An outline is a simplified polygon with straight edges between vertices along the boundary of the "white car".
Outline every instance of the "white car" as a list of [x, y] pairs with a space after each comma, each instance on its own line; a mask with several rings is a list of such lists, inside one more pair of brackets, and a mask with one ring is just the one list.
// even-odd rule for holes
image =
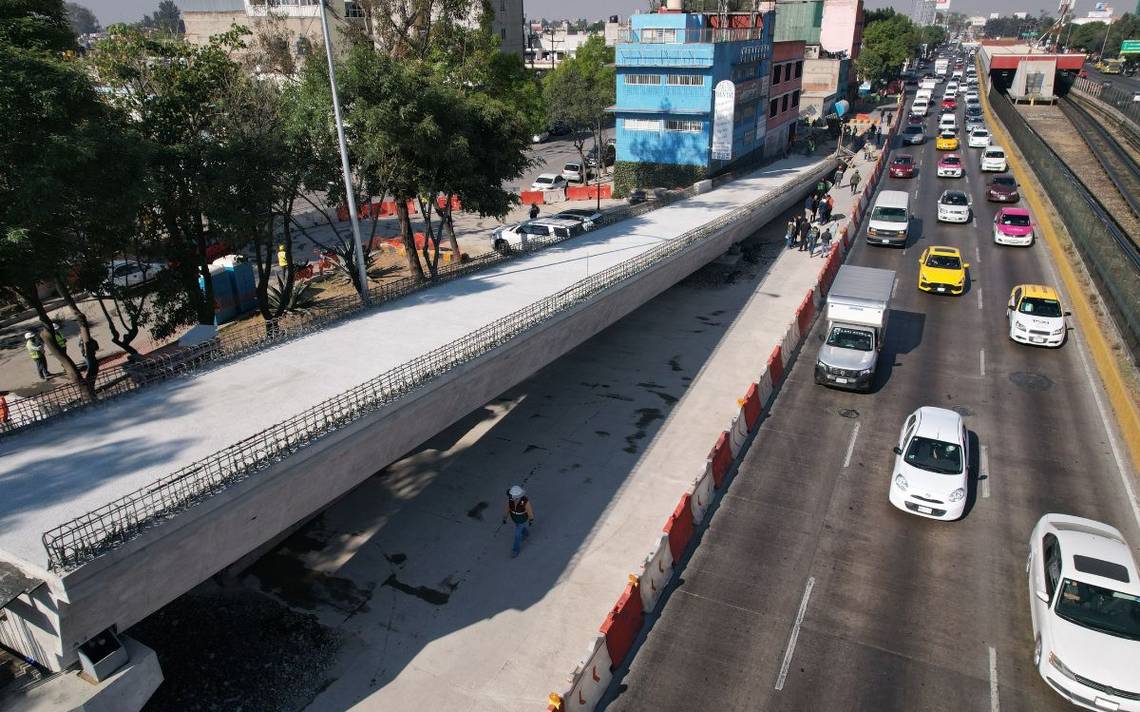
[[993, 146], [988, 146], [983, 153], [981, 157], [981, 171], [1004, 172], [1008, 170], [1008, 163], [1006, 155], [1004, 151], [1001, 147]]
[[925, 117], [928, 113], [929, 107], [929, 101], [916, 99], [912, 104], [910, 112], [912, 114]]
[[894, 449], [896, 456], [889, 489], [889, 501], [898, 509], [919, 516], [943, 520], [956, 520], [965, 513], [969, 456], [967, 432], [961, 416], [957, 412], [937, 407], [925, 406], [912, 413], [904, 422], [898, 443]]
[[549, 131], [543, 130], [533, 134], [531, 139], [532, 143], [537, 144], [542, 143], [549, 139], [550, 136]]
[[1008, 334], [1010, 339], [1018, 343], [1056, 348], [1062, 347], [1068, 330], [1065, 318], [1069, 313], [1063, 310], [1059, 294], [1052, 287], [1038, 284], [1019, 284], [1012, 289], [1007, 307]]
[[945, 94], [948, 96], [953, 97], [957, 92], [959, 88], [959, 83], [956, 81], [951, 81], [946, 84], [945, 90]]
[[531, 190], [545, 191], [566, 189], [567, 183], [566, 179], [561, 174], [544, 173], [539, 175], [531, 185]]
[[972, 89], [968, 89], [965, 93], [965, 101], [969, 103], [980, 102], [979, 96], [976, 90]]
[[970, 132], [967, 143], [970, 148], [988, 148], [991, 138], [990, 132], [984, 128], [975, 128]]
[[525, 249], [544, 242], [557, 241], [578, 236], [592, 228], [593, 224], [588, 220], [555, 217], [529, 220], [513, 225], [496, 228], [491, 235], [492, 248], [498, 252], [507, 253], [514, 249]]
[[116, 259], [107, 265], [107, 277], [105, 283], [121, 289], [131, 289], [151, 281], [161, 272], [166, 269], [166, 264], [123, 259]]
[[965, 192], [957, 190], [945, 190], [938, 199], [937, 210], [937, 220], [940, 222], [965, 223], [969, 221], [971, 208], [970, 200]]
[[957, 123], [955, 113], [943, 113], [939, 119], [938, 129], [940, 132], [944, 131], [957, 132]]
[[949, 154], [942, 157], [938, 162], [936, 172], [937, 177], [960, 178], [963, 176], [963, 169], [960, 157], [956, 154]]
[[1140, 710], [1140, 574], [1130, 548], [1119, 531], [1108, 525], [1076, 516], [1049, 513], [1040, 518], [1030, 537], [1026, 568], [1033, 635], [1033, 664], [1048, 685], [1072, 704], [1087, 710], [1133, 712]]

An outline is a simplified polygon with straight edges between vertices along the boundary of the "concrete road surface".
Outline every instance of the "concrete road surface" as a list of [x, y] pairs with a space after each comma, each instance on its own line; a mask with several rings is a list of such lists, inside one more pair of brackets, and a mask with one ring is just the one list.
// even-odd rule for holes
[[[911, 239], [904, 251], [857, 245], [849, 263], [893, 269], [899, 274], [885, 354], [887, 368], [870, 396], [828, 390], [813, 383], [814, 355], [822, 333], [818, 323], [773, 410], [628, 673], [616, 676], [609, 711], [644, 710], [925, 710], [1055, 711], [1073, 709], [1040, 679], [1032, 664], [1032, 639], [1024, 568], [1032, 525], [1047, 511], [1097, 518], [1120, 528], [1134, 548], [1140, 546], [1140, 517], [1123, 484], [1129, 472], [1080, 343], [1080, 331], [1093, 326], [1077, 323], [1063, 349], [1048, 350], [1016, 345], [1008, 339], [1004, 308], [1012, 285], [1027, 282], [1059, 283], [1042, 242], [1027, 249], [994, 246], [990, 226], [996, 208], [985, 201], [976, 148], [965, 151], [969, 171], [964, 179], [936, 179], [934, 145], [899, 149], [917, 156], [921, 172], [913, 180], [885, 180], [881, 188], [909, 190], [916, 208]], [[952, 408], [963, 414], [974, 444], [967, 514], [956, 523], [929, 521], [895, 510], [887, 499], [895, 443], [904, 417], [923, 404]], [[972, 266], [968, 291], [961, 297], [930, 296], [916, 290], [918, 254], [932, 243], [959, 246]], [[965, 225], [937, 224], [935, 202], [943, 188], [962, 188], [973, 194], [975, 221]]]

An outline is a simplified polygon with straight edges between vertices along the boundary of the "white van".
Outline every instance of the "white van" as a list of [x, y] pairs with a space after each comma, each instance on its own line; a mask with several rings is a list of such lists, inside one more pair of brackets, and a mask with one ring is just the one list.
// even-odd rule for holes
[[876, 198], [869, 217], [866, 242], [873, 245], [890, 245], [905, 246], [909, 230], [909, 195], [906, 191], [882, 190]]
[[939, 132], [948, 131], [955, 133], [957, 132], [957, 123], [955, 114], [951, 113], [945, 113], [940, 116], [938, 127]]
[[913, 101], [911, 108], [911, 113], [917, 115], [925, 117], [927, 115], [929, 108], [929, 103], [927, 99], [923, 98], [920, 98]]
[[927, 89], [932, 91], [936, 88], [937, 84], [937, 80], [933, 78], [924, 78], [919, 85], [921, 89]]
[[929, 89], [921, 89], [921, 88], [916, 91], [915, 100], [924, 99], [928, 101], [932, 98], [933, 90]]

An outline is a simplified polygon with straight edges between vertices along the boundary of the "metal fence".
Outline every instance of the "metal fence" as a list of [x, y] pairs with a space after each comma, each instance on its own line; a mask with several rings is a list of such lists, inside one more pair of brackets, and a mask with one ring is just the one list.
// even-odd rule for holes
[[[747, 221], [775, 195], [809, 189], [817, 180], [811, 172], [733, 212], [640, 255], [584, 279], [567, 288], [486, 325], [457, 340], [418, 357], [205, 458], [84, 515], [49, 530], [41, 536], [51, 570], [70, 570], [132, 539], [148, 527], [169, 518], [289, 456], [323, 436], [344, 427], [395, 402], [447, 372], [490, 351], [556, 315], [578, 305], [612, 287], [687, 250], [725, 228]], [[637, 206], [629, 211], [651, 209]]]
[[1096, 283], [1134, 361], [1140, 358], [1140, 257], [1134, 244], [1112, 218], [1109, 212], [1085, 187], [1061, 159], [1023, 118], [1005, 96], [991, 87], [989, 94], [990, 104], [1031, 166], [1063, 221], [1089, 272]]
[[1136, 93], [1085, 78], [1077, 78], [1071, 82], [1071, 87], [1083, 93], [1115, 108], [1119, 111], [1136, 127], [1140, 127], [1140, 102], [1134, 100]]
[[[41, 425], [59, 416], [107, 401], [145, 386], [179, 376], [212, 364], [244, 356], [263, 348], [312, 333], [361, 312], [363, 308], [357, 295], [350, 295], [322, 301], [303, 312], [286, 314], [277, 319], [232, 326], [221, 330], [216, 337], [195, 346], [160, 355], [149, 355], [130, 362], [100, 369], [94, 385], [97, 400], [89, 401], [81, 388], [69, 382], [44, 393], [9, 403], [9, 420], [0, 431], [0, 438], [7, 437], [31, 427]], [[418, 281], [410, 277], [372, 286], [369, 294], [373, 307], [481, 270], [504, 261], [548, 247], [567, 238], [531, 238], [525, 248], [517, 248], [508, 253], [488, 252], [464, 262], [443, 266], [434, 279]], [[694, 188], [659, 192], [652, 201], [633, 206], [622, 206], [606, 211], [594, 227], [601, 227], [634, 217], [695, 194]]]

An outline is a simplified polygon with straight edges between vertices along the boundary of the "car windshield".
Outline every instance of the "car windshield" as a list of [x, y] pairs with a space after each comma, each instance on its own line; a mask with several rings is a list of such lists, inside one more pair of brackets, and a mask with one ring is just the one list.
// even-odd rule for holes
[[979, 129], [974, 131], [972, 135], [978, 138], [985, 138], [989, 136], [988, 131], [984, 129]]
[[944, 205], [959, 206], [964, 206], [968, 204], [968, 198], [964, 193], [958, 192], [948, 192], [943, 195], [942, 202]]
[[940, 269], [961, 269], [961, 262], [958, 256], [949, 255], [931, 254], [925, 263], [928, 267]]
[[897, 165], [904, 166], [909, 166], [912, 162], [912, 158], [909, 156], [899, 156], [894, 159], [893, 163]]
[[988, 151], [984, 154], [986, 158], [997, 159], [1004, 159], [1004, 153], [1000, 151]]
[[920, 134], [924, 131], [921, 126], [913, 125], [907, 127], [904, 132], [911, 134]]
[[541, 184], [549, 184], [554, 182], [554, 177], [546, 175], [540, 175], [535, 182]]
[[1012, 177], [1006, 176], [1000, 176], [993, 179], [992, 184], [996, 187], [1008, 187], [1010, 188], [1015, 187], [1015, 181]]
[[873, 212], [872, 219], [888, 222], [907, 222], [907, 213], [905, 208], [895, 207], [876, 207]]
[[836, 326], [831, 331], [825, 344], [840, 348], [864, 351], [870, 351], [872, 348], [872, 334], [868, 331], [854, 329]]
[[1019, 306], [1018, 311], [1024, 314], [1028, 314], [1043, 317], [1060, 317], [1062, 313], [1060, 302], [1053, 299], [1025, 297], [1021, 302]]
[[1000, 224], [1007, 226], [1020, 227], [1026, 227], [1030, 226], [1030, 220], [1028, 215], [1018, 214], [1004, 214], [1000, 220]]
[[1071, 579], [1065, 579], [1062, 583], [1054, 612], [1061, 618], [1078, 626], [1126, 639], [1140, 641], [1140, 596], [1120, 592]]
[[580, 165], [576, 163], [569, 163], [564, 165], [564, 170], [575, 172], [580, 171]]
[[915, 436], [910, 442], [904, 456], [907, 464], [928, 471], [943, 474], [962, 474], [963, 468], [961, 448], [956, 444], [940, 441], [919, 436]]
[[959, 165], [960, 162], [957, 156], [948, 156], [942, 159], [942, 163], [948, 165]]

